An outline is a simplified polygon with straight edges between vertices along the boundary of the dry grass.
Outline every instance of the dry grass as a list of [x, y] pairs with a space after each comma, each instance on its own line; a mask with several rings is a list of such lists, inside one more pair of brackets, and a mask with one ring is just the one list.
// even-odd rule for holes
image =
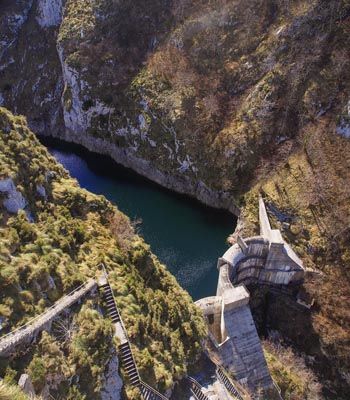
[[282, 392], [282, 397], [286, 400], [313, 400], [322, 399], [321, 392], [321, 386], [316, 377], [311, 370], [307, 368], [303, 359], [303, 358], [295, 354], [291, 348], [285, 347], [278, 343], [276, 344], [265, 340], [263, 343], [266, 359], [272, 376], [274, 380], [280, 388]]
[[3, 400], [42, 400], [41, 397], [30, 397], [28, 396], [23, 392], [21, 390], [18, 386], [12, 385], [8, 385], [3, 382], [0, 381], [0, 399]]
[[130, 249], [132, 243], [135, 238], [135, 226], [137, 225], [137, 221], [133, 226], [131, 223], [130, 219], [124, 214], [118, 211], [117, 211], [109, 218], [109, 227], [112, 234], [115, 238], [117, 243], [121, 250], [126, 251]]

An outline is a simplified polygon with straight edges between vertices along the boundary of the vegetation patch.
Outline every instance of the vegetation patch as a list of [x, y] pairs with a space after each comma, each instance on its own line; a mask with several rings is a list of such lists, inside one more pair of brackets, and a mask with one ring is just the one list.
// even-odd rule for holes
[[[25, 210], [12, 215], [1, 204], [0, 239], [0, 311], [2, 332], [6, 333], [37, 315], [87, 279], [96, 277], [98, 265], [102, 262], [107, 266], [112, 287], [132, 344], [135, 356], [143, 379], [161, 391], [171, 388], [176, 380], [185, 375], [189, 366], [195, 362], [201, 350], [200, 342], [205, 333], [204, 321], [188, 294], [180, 288], [175, 279], [150, 251], [149, 247], [135, 232], [130, 220], [101, 196], [94, 195], [80, 188], [56, 162], [28, 129], [24, 118], [14, 116], [4, 109], [0, 109], [1, 147], [1, 169], [4, 178], [11, 176], [28, 200], [28, 208], [34, 220], [29, 221]], [[63, 315], [49, 333], [43, 333], [38, 343], [2, 362], [0, 366], [0, 376], [4, 376], [9, 369], [15, 371], [14, 381], [21, 373], [26, 372], [30, 375], [38, 394], [47, 386], [51, 393], [69, 398], [99, 399], [105, 381], [104, 377], [106, 366], [113, 353], [113, 329], [98, 295], [81, 305], [74, 306], [67, 315]], [[46, 197], [42, 196], [36, 191], [39, 183], [45, 187]]]

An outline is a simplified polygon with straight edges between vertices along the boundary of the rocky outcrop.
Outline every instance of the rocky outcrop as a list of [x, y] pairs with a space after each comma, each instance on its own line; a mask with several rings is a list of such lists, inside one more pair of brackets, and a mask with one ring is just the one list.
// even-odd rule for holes
[[36, 19], [39, 24], [42, 28], [45, 28], [59, 26], [62, 18], [62, 14], [63, 0], [39, 0], [37, 7], [37, 15]]
[[0, 71], [4, 69], [8, 65], [15, 61], [11, 58], [5, 60], [2, 64], [2, 58], [7, 50], [15, 43], [18, 37], [20, 31], [23, 26], [27, 20], [30, 11], [33, 4], [33, 0], [21, 0], [12, 3], [10, 8], [2, 5], [2, 13], [0, 19], [0, 29], [1, 33], [0, 48]]
[[46, 131], [54, 132], [62, 127], [62, 117], [60, 103], [62, 88], [61, 80], [62, 74], [56, 48], [57, 29], [61, 22], [64, 0], [32, 0], [28, 1], [20, 0], [11, 2], [2, 2], [0, 6], [0, 30], [1, 34], [0, 47], [0, 103], [13, 111], [27, 116], [33, 128], [39, 133]]
[[349, 139], [350, 137], [350, 101], [349, 99], [347, 106], [346, 106], [343, 114], [339, 116], [339, 119], [336, 130], [337, 134]]
[[32, 398], [35, 396], [35, 392], [30, 376], [27, 374], [22, 374], [18, 382], [18, 385], [23, 391], [25, 393], [31, 398]]
[[81, 79], [79, 72], [67, 64], [64, 57], [64, 51], [60, 44], [58, 46], [58, 52], [62, 68], [62, 72], [64, 85], [64, 91], [62, 95], [62, 104], [64, 121], [67, 132], [73, 134], [86, 135], [87, 132], [91, 127], [92, 118], [102, 116], [109, 115], [113, 110], [105, 105], [97, 99], [93, 99], [93, 104], [84, 110], [84, 101], [88, 100], [89, 87], [88, 83]]
[[123, 383], [119, 375], [119, 366], [117, 354], [113, 354], [107, 366], [105, 376], [105, 382], [104, 386], [101, 391], [101, 400], [121, 400], [121, 392]]
[[9, 213], [16, 213], [20, 210], [23, 210], [28, 205], [26, 200], [20, 191], [18, 191], [14, 182], [10, 177], [6, 179], [0, 180], [0, 192], [6, 197], [3, 201], [3, 205]]

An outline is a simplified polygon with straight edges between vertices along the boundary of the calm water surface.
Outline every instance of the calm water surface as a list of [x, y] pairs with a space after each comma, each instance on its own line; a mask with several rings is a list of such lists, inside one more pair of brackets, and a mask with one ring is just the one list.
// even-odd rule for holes
[[164, 189], [131, 171], [117, 164], [107, 157], [88, 152], [77, 146], [61, 142], [43, 139], [51, 154], [79, 181], [81, 186], [96, 194], [102, 194], [117, 205], [119, 209], [133, 219], [141, 219], [140, 232], [145, 239], [151, 246], [152, 250], [176, 277], [179, 283], [190, 293], [194, 300], [207, 296], [215, 295], [218, 274], [216, 267], [217, 258], [222, 255], [227, 247], [225, 239], [235, 229], [236, 219], [231, 214], [206, 207], [195, 201], [186, 197], [178, 195]]

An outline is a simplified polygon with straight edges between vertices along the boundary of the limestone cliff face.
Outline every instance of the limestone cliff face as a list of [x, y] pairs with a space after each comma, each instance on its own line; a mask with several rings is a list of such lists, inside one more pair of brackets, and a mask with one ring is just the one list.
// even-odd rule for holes
[[105, 376], [105, 383], [102, 389], [101, 396], [101, 400], [121, 400], [121, 395], [123, 384], [122, 379], [120, 378], [118, 369], [119, 367], [118, 357], [114, 353], [107, 366], [107, 370]]
[[3, 204], [7, 211], [11, 213], [16, 213], [20, 210], [26, 209], [27, 202], [25, 198], [23, 197], [22, 193], [18, 191], [11, 177], [6, 179], [0, 180], [0, 191], [5, 197]]
[[30, 116], [31, 126], [40, 132], [48, 131], [57, 132], [63, 128], [61, 107], [62, 79], [62, 73], [56, 48], [56, 41], [57, 31], [60, 24], [63, 10], [63, 1], [34, 0], [26, 1], [17, 0], [1, 2], [0, 28], [1, 32], [0, 49], [0, 106], [5, 104], [15, 112], [20, 112]]
[[42, 28], [56, 27], [60, 25], [62, 19], [63, 5], [63, 0], [38, 0], [36, 20]]
[[348, 2], [295, 1], [289, 4], [272, 1], [224, 2], [153, 1], [147, 5], [140, 1], [126, 1], [34, 0], [29, 2], [5, 2], [1, 19], [5, 39], [2, 43], [0, 101], [13, 110], [27, 115], [31, 126], [39, 133], [57, 136], [80, 143], [102, 153], [108, 153], [115, 159], [169, 188], [190, 194], [209, 204], [236, 211], [237, 198], [256, 176], [256, 168], [291, 151], [295, 138], [309, 122], [317, 124], [324, 116], [332, 116], [329, 129], [336, 136], [347, 136], [349, 128], [346, 88], [347, 54], [338, 44], [347, 36]]

